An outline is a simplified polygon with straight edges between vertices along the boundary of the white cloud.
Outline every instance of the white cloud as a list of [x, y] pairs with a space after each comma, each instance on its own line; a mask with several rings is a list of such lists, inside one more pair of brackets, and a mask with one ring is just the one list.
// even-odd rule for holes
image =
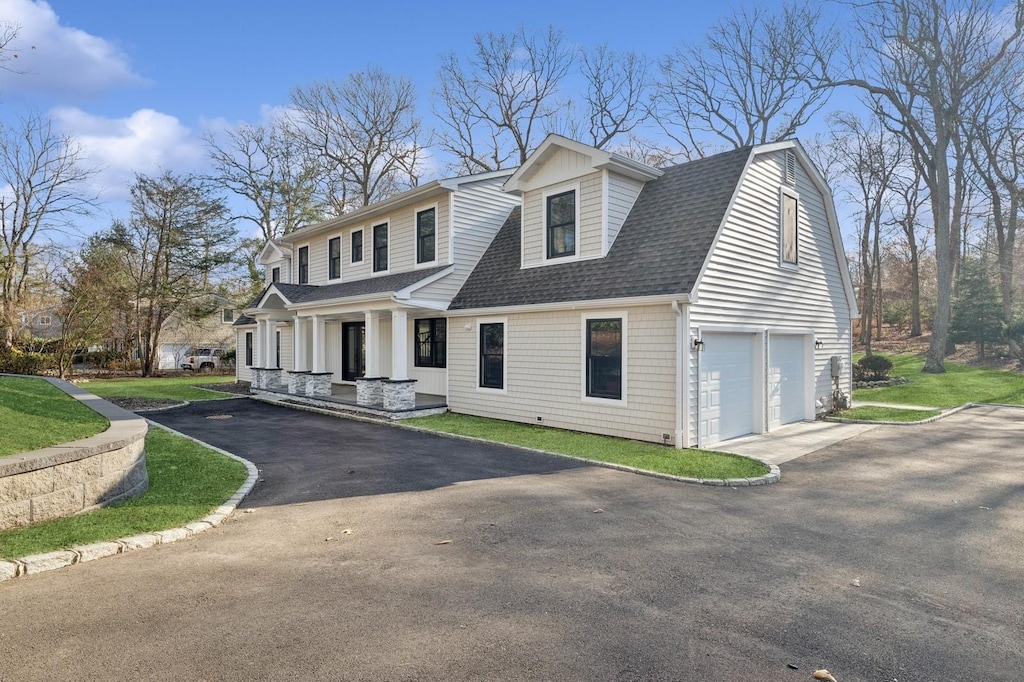
[[117, 87], [143, 84], [145, 80], [132, 71], [126, 55], [111, 42], [78, 29], [61, 25], [58, 16], [47, 2], [27, 0], [0, 0], [0, 16], [4, 22], [14, 25], [18, 30], [17, 37], [7, 48], [18, 57], [4, 64], [11, 70], [0, 70], [0, 92], [26, 91], [41, 92], [66, 97], [91, 97]]
[[141, 109], [124, 118], [108, 118], [91, 114], [73, 107], [58, 107], [50, 113], [60, 127], [75, 138], [82, 146], [86, 163], [100, 169], [93, 182], [93, 188], [102, 199], [114, 200], [124, 198], [136, 173], [156, 174], [165, 170], [185, 172], [199, 168], [205, 162], [205, 153], [201, 141], [175, 117], [149, 109]]

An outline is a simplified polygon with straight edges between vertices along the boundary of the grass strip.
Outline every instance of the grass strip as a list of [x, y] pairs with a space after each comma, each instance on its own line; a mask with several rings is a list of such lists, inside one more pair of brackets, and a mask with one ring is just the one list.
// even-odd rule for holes
[[29, 451], [86, 438], [105, 431], [109, 426], [109, 421], [79, 401], [42, 379], [0, 376], [0, 457]]
[[610, 437], [459, 414], [447, 413], [439, 415], [410, 419], [407, 423], [434, 431], [474, 437], [497, 443], [536, 449], [683, 477], [720, 479], [757, 477], [769, 473], [769, 468], [761, 462], [737, 455], [694, 449], [677, 449], [655, 444]]
[[80, 384], [83, 389], [103, 398], [138, 398], [171, 399], [197, 401], [216, 399], [225, 397], [217, 393], [195, 387], [196, 384], [208, 384], [234, 382], [234, 376], [214, 376], [199, 374], [179, 377], [160, 377], [113, 379], [95, 379]]
[[922, 410], [873, 406], [859, 406], [838, 414], [839, 418], [867, 421], [910, 422], [918, 422], [939, 415], [941, 410]]
[[150, 489], [142, 496], [80, 515], [7, 531], [0, 533], [0, 558], [9, 559], [175, 527], [200, 519], [233, 495], [246, 479], [247, 471], [243, 464], [190, 440], [152, 426], [146, 438], [147, 469], [150, 483]]
[[924, 362], [923, 355], [893, 355], [887, 357], [895, 363], [891, 375], [907, 377], [912, 383], [897, 386], [854, 390], [854, 399], [861, 401], [916, 405], [940, 408], [952, 408], [968, 403], [988, 403], [1012, 405], [1024, 405], [1024, 374], [1015, 371], [991, 370], [953, 362], [945, 363], [946, 372], [942, 374], [926, 374], [921, 372]]

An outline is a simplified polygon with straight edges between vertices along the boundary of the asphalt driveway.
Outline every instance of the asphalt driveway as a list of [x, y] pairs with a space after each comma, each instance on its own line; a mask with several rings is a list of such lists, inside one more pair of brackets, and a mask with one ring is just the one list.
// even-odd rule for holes
[[1024, 671], [1024, 410], [977, 408], [926, 426], [881, 428], [786, 464], [780, 484], [742, 489], [712, 488], [668, 482], [518, 451], [302, 413], [245, 400], [203, 404], [160, 414], [157, 419], [257, 462], [263, 479], [233, 520], [194, 539], [0, 584], [0, 679], [336, 680], [808, 680], [813, 667], [827, 667], [841, 681], [1013, 680]]

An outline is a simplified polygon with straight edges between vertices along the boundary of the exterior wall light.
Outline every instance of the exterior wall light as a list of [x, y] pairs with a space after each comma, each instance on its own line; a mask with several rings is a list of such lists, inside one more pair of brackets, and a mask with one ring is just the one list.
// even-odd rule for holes
[[821, 340], [820, 339], [815, 341], [815, 349], [820, 349], [824, 348], [825, 343]]
[[704, 348], [704, 341], [700, 339], [694, 339], [692, 343], [692, 348], [696, 351], [702, 351]]

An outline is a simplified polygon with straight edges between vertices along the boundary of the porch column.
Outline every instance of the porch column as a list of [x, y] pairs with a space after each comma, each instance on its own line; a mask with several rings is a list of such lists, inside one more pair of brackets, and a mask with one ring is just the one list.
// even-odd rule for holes
[[294, 360], [293, 369], [296, 371], [308, 371], [308, 362], [306, 350], [306, 318], [296, 315], [293, 317], [294, 346], [293, 355]]
[[268, 320], [266, 327], [266, 350], [265, 367], [270, 368], [278, 368], [277, 355], [277, 341], [276, 337], [277, 327], [276, 321], [272, 320]]
[[319, 315], [311, 315], [312, 327], [312, 373], [326, 373], [326, 360], [325, 355], [326, 345], [325, 320]]
[[265, 343], [267, 320], [258, 318], [256, 322], [257, 326], [255, 337], [254, 367], [261, 368], [267, 367], [265, 359], [266, 351]]
[[365, 312], [365, 376], [370, 377], [380, 377], [379, 325], [379, 312], [369, 310]]
[[392, 310], [392, 370], [390, 378], [394, 380], [403, 380], [408, 379], [408, 343], [407, 310]]

